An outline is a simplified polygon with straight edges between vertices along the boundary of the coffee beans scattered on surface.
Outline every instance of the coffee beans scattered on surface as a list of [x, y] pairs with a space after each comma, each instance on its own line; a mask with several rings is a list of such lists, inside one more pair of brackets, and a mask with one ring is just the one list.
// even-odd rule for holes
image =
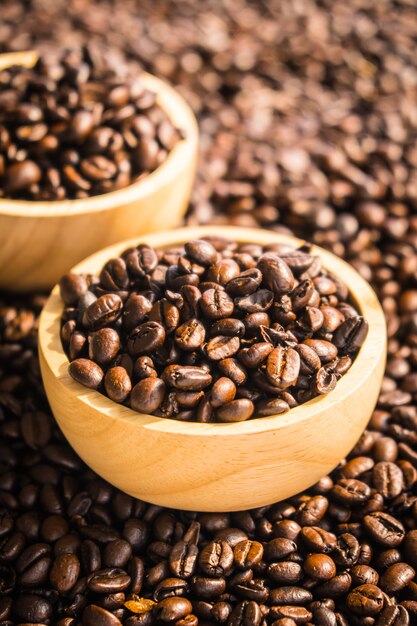
[[157, 103], [155, 94], [147, 89], [128, 66], [107, 67], [102, 57], [92, 56], [86, 48], [83, 53], [70, 52], [53, 61], [47, 56], [41, 57], [32, 70], [18, 66], [0, 71], [0, 198], [43, 200], [79, 199], [106, 193], [125, 187], [151, 172], [164, 162], [169, 152], [181, 138], [181, 134], [172, 124], [167, 115]]
[[[0, 299], [0, 625], [7, 626], [30, 623], [63, 626], [159, 626], [165, 624], [179, 626], [291, 626], [305, 624], [316, 626], [413, 626], [417, 616], [417, 524], [416, 387], [412, 372], [399, 379], [387, 374], [398, 367], [398, 358], [415, 369], [410, 343], [411, 333], [402, 341], [402, 353], [408, 345], [407, 357], [391, 351], [380, 400], [368, 428], [347, 459], [310, 489], [290, 499], [250, 511], [227, 513], [202, 513], [171, 510], [141, 502], [119, 492], [87, 469], [66, 443], [50, 413], [41, 382], [36, 351], [37, 316], [44, 299], [35, 296], [22, 302]], [[82, 289], [82, 278], [65, 281], [66, 297], [74, 304]], [[177, 390], [192, 406], [203, 392]], [[142, 372], [153, 369], [147, 355], [135, 367]], [[217, 402], [229, 392], [222, 383], [216, 391]], [[97, 307], [103, 321], [113, 308]], [[155, 376], [149, 376], [140, 382], [154, 385]], [[398, 405], [395, 395], [410, 394]], [[128, 386], [120, 385], [118, 394], [129, 393]], [[403, 327], [409, 315], [404, 312], [399, 320]]]
[[[234, 422], [282, 413], [320, 394], [327, 394], [335, 388], [338, 380], [350, 367], [367, 334], [367, 322], [352, 305], [346, 285], [326, 270], [307, 244], [295, 250], [286, 244], [274, 244], [264, 247], [254, 244], [239, 244], [220, 238], [208, 238], [163, 251], [155, 250], [144, 244], [128, 249], [120, 257], [107, 261], [98, 278], [69, 273], [60, 282], [61, 296], [66, 306], [63, 316], [61, 338], [70, 360], [69, 372], [74, 379], [87, 387], [103, 391], [113, 400], [126, 404], [136, 411], [179, 420]], [[389, 485], [388, 468], [382, 468], [378, 479], [390, 492], [396, 487]]]
[[[417, 566], [417, 376], [417, 269], [415, 69], [416, 10], [412, 0], [373, 2], [366, 0], [228, 1], [164, 0], [100, 0], [65, 0], [1, 0], [0, 49], [53, 48], [91, 42], [117, 58], [123, 51], [150, 71], [176, 85], [192, 105], [199, 119], [202, 155], [198, 179], [188, 217], [190, 224], [214, 222], [289, 230], [331, 250], [353, 264], [376, 289], [386, 314], [389, 335], [387, 368], [377, 408], [359, 444], [337, 470], [295, 499], [254, 511], [211, 515], [161, 509], [131, 500], [90, 473], [71, 452], [51, 418], [40, 380], [36, 356], [36, 326], [40, 300], [4, 300], [0, 316], [0, 495], [4, 513], [0, 543], [4, 585], [0, 601], [0, 619], [9, 626], [37, 618], [61, 626], [96, 623], [132, 626], [158, 623], [153, 602], [161, 600], [167, 588], [191, 601], [200, 626], [292, 626], [302, 622], [316, 626], [412, 626], [417, 620], [416, 576], [407, 582]], [[247, 537], [265, 547], [272, 534], [293, 540], [299, 548], [274, 562], [242, 565], [242, 548], [233, 566], [212, 574], [198, 557], [195, 575], [226, 578], [226, 592], [212, 601], [197, 594], [184, 577], [175, 581], [167, 557], [152, 544], [162, 540], [172, 547], [192, 520], [200, 521], [199, 553], [215, 537], [233, 548]], [[64, 593], [50, 582], [50, 569], [29, 588], [17, 573], [16, 560], [25, 547], [44, 542], [55, 552], [73, 553], [81, 565], [79, 583]], [[134, 572], [130, 588], [113, 597], [92, 592], [84, 579], [103, 564]], [[390, 548], [369, 533], [375, 508], [389, 515], [395, 529], [400, 523], [405, 531], [397, 546]], [[303, 567], [308, 553], [328, 554], [336, 564], [337, 576], [323, 584], [305, 575]], [[381, 478], [380, 462], [398, 468], [403, 476], [400, 494], [389, 499]], [[351, 478], [370, 487], [371, 495], [366, 504], [339, 500]], [[70, 530], [61, 542], [39, 532], [50, 515], [61, 515]], [[265, 604], [260, 601], [248, 579], [264, 580], [270, 594]], [[312, 508], [329, 503], [320, 522], [309, 517]], [[179, 619], [177, 626], [196, 626], [196, 616]], [[127, 564], [109, 560], [113, 551], [121, 550]], [[380, 613], [368, 614], [379, 605], [377, 587], [384, 594]], [[117, 546], [124, 539], [134, 554]], [[174, 554], [186, 554], [182, 542]], [[127, 595], [133, 589], [139, 600]], [[140, 368], [150, 367], [145, 358]]]

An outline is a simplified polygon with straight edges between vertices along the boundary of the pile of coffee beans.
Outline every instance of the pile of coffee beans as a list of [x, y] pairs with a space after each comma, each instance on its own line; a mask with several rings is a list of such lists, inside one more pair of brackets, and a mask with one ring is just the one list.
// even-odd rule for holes
[[[36, 351], [37, 318], [44, 299], [36, 297], [20, 302], [16, 298], [0, 301], [0, 625], [7, 626], [30, 623], [63, 626], [221, 626], [295, 626], [301, 624], [320, 626], [412, 626], [417, 621], [417, 430], [415, 358], [406, 350], [412, 336], [411, 327], [396, 354], [391, 354], [380, 399], [367, 430], [349, 455], [330, 476], [325, 476], [309, 490], [290, 499], [250, 511], [227, 513], [202, 513], [171, 510], [141, 502], [111, 487], [83, 465], [67, 444], [52, 417], [41, 382]], [[409, 314], [403, 314], [400, 321], [404, 328]]]
[[[189, 585], [184, 594], [201, 626], [293, 626], [304, 622], [316, 626], [413, 626], [417, 621], [417, 560], [417, 225], [415, 67], [416, 10], [414, 0], [298, 0], [294, 2], [279, 0], [141, 0], [1, 0], [0, 50], [37, 48], [49, 52], [58, 46], [93, 45], [118, 61], [124, 55], [142, 63], [145, 68], [176, 85], [197, 113], [200, 128], [202, 160], [187, 220], [191, 223], [229, 223], [286, 230], [328, 248], [354, 265], [375, 288], [385, 310], [389, 334], [387, 367], [378, 404], [367, 430], [349, 457], [328, 477], [295, 498], [256, 510], [217, 515], [166, 510], [133, 500], [101, 481], [74, 456], [52, 419], [39, 376], [36, 352], [36, 326], [41, 302], [39, 297], [21, 302], [15, 297], [3, 301], [0, 316], [0, 479], [2, 581], [0, 621], [8, 626], [31, 622], [74, 626], [95, 623], [101, 626], [164, 624], [155, 608], [143, 614], [131, 612], [151, 607], [156, 586], [177, 574], [163, 550], [172, 549], [195, 521], [200, 523], [199, 553], [209, 541], [246, 539], [264, 545], [261, 562], [241, 568], [233, 558], [232, 572], [219, 575], [226, 581], [226, 591], [216, 598], [204, 596], [202, 588]], [[86, 582], [92, 569], [117, 563], [104, 556], [107, 544], [122, 538], [131, 546], [132, 555], [121, 569], [132, 578], [129, 587], [117, 596], [93, 591]], [[51, 582], [49, 561], [61, 552], [75, 555], [81, 564], [77, 582], [68, 592]], [[24, 549], [41, 543], [50, 554], [33, 560], [38, 577], [24, 580], [17, 561]], [[336, 576], [323, 583], [312, 577], [311, 559], [305, 571], [308, 555], [327, 555], [336, 565]], [[295, 543], [295, 550], [273, 562], [266, 560], [266, 544], [281, 537]], [[307, 539], [311, 521], [326, 538], [322, 545]], [[65, 530], [64, 540], [46, 529], [53, 515]], [[143, 587], [135, 584], [132, 570], [143, 565]], [[89, 550], [100, 556], [92, 567], [80, 556]], [[261, 580], [269, 592], [266, 603], [254, 589]], [[130, 592], [140, 596], [140, 603], [124, 605]], [[198, 556], [193, 576], [206, 577]], [[197, 624], [195, 617], [177, 619], [181, 626]], [[345, 555], [351, 550], [352, 558], [341, 556], [333, 542], [331, 532]], [[196, 551], [188, 534], [187, 560]], [[328, 510], [309, 519], [302, 511], [323, 510]], [[256, 582], [238, 582], [235, 573]], [[334, 568], [325, 558], [328, 575]], [[279, 605], [279, 616], [270, 608]]]
[[70, 360], [69, 371], [73, 378], [89, 388], [101, 390], [116, 402], [123, 403], [140, 412], [181, 420], [234, 422], [282, 413], [320, 394], [326, 394], [334, 389], [338, 380], [350, 367], [367, 334], [368, 324], [349, 301], [348, 287], [327, 271], [308, 245], [295, 249], [283, 242], [269, 245], [241, 244], [217, 237], [190, 241], [183, 246], [158, 251], [144, 244], [128, 249], [119, 257], [109, 260], [102, 269], [99, 278], [71, 273], [60, 279], [60, 292], [66, 307], [63, 315], [61, 337]]
[[181, 138], [181, 134], [173, 125], [164, 111], [157, 103], [155, 93], [149, 91], [126, 65], [107, 66], [102, 57], [86, 49], [81, 52], [68, 52], [52, 62], [47, 56], [40, 57], [33, 69], [16, 66], [0, 71], [0, 198], [48, 201], [85, 198], [118, 190], [141, 179], [164, 162], [169, 152]]

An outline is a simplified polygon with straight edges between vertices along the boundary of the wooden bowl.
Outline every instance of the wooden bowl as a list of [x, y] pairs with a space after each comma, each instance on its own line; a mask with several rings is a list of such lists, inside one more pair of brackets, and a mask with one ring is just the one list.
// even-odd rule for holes
[[[194, 115], [182, 97], [171, 87], [157, 78], [146, 73], [141, 73], [143, 85], [157, 94], [160, 106], [165, 109], [174, 125], [184, 131], [186, 138], [177, 144], [160, 167], [140, 181], [120, 190], [86, 199], [45, 202], [0, 199], [0, 288], [18, 291], [42, 290], [51, 288], [63, 274], [79, 261], [97, 250], [126, 238], [176, 226], [181, 221], [187, 206], [194, 178], [197, 159], [198, 131]], [[34, 65], [38, 57], [36, 51], [0, 54], [0, 70], [18, 64], [30, 67]]]
[[[232, 511], [262, 506], [290, 496], [310, 486], [335, 467], [354, 445], [367, 424], [376, 403], [385, 364], [386, 338], [384, 314], [373, 291], [351, 266], [327, 251], [313, 247], [326, 266], [347, 284], [359, 310], [369, 322], [369, 333], [352, 367], [328, 396], [318, 397], [282, 415], [255, 419], [240, 423], [216, 424], [182, 422], [141, 414], [115, 403], [100, 393], [87, 389], [72, 379], [68, 372], [68, 360], [62, 348], [60, 337], [60, 319], [63, 309], [58, 287], [54, 288], [41, 316], [39, 332], [40, 365], [46, 392], [53, 412], [65, 436], [84, 461], [106, 480], [132, 496], [164, 506], [199, 511]], [[201, 227], [154, 234], [139, 239], [155, 247], [164, 247], [219, 233], [219, 227]], [[301, 240], [264, 230], [222, 227], [220, 234], [233, 240], [263, 244], [281, 242], [299, 246]], [[90, 257], [74, 268], [75, 272], [97, 273], [106, 261], [139, 242], [137, 238], [105, 249]]]

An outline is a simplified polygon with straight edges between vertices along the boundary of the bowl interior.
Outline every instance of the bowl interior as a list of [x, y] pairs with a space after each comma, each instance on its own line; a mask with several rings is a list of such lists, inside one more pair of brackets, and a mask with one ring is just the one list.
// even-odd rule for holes
[[[339, 277], [348, 287], [352, 298], [361, 313], [369, 322], [369, 332], [350, 370], [339, 380], [335, 390], [324, 396], [319, 396], [281, 415], [259, 418], [232, 424], [184, 422], [137, 413], [131, 409], [113, 402], [101, 393], [87, 389], [72, 379], [67, 371], [69, 363], [60, 341], [60, 320], [63, 309], [58, 286], [54, 288], [41, 316], [39, 333], [40, 349], [58, 383], [68, 387], [81, 403], [121, 420], [133, 421], [145, 428], [180, 434], [217, 435], [225, 436], [281, 429], [295, 422], [311, 419], [335, 405], [348, 399], [364, 384], [365, 374], [373, 372], [385, 358], [386, 331], [384, 314], [375, 294], [367, 282], [349, 265], [331, 253], [313, 245], [312, 251], [322, 258], [325, 267]], [[210, 235], [219, 236], [219, 227], [182, 228], [172, 232], [156, 233], [108, 247], [79, 263], [73, 271], [78, 272], [97, 273], [108, 259], [120, 254], [128, 247], [144, 242], [159, 249]], [[222, 227], [221, 235], [232, 240], [262, 244], [287, 243], [297, 247], [305, 242], [296, 238], [264, 230], [229, 227]]]

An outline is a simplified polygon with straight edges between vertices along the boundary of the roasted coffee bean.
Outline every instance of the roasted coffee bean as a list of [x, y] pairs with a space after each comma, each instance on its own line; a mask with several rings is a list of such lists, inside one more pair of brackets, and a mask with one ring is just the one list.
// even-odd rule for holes
[[172, 387], [181, 391], [199, 391], [211, 384], [212, 377], [203, 367], [191, 366], [169, 365], [162, 373], [162, 379], [167, 385]]
[[14, 615], [20, 622], [29, 623], [37, 623], [35, 624], [44, 623], [51, 618], [53, 611], [52, 604], [47, 599], [37, 595], [23, 594], [14, 602], [13, 611]]
[[335, 535], [319, 527], [313, 526], [305, 526], [301, 531], [301, 537], [307, 548], [309, 550], [325, 554], [332, 552], [336, 548], [337, 540]]
[[245, 540], [238, 543], [234, 548], [233, 552], [235, 564], [242, 569], [251, 568], [258, 564], [262, 560], [264, 549], [261, 543], [256, 541]]
[[407, 586], [409, 582], [414, 579], [416, 572], [411, 566], [406, 563], [395, 563], [387, 568], [387, 569], [381, 577], [380, 584], [382, 590], [391, 595], [399, 592]]
[[396, 547], [403, 541], [405, 533], [404, 527], [401, 522], [387, 513], [378, 511], [365, 516], [363, 520], [364, 528], [371, 538], [380, 545], [387, 547]]
[[247, 296], [252, 294], [257, 291], [261, 284], [263, 277], [261, 271], [255, 268], [251, 268], [243, 272], [236, 277], [231, 279], [226, 285], [226, 291], [233, 296]]
[[166, 578], [160, 582], [157, 586], [153, 595], [155, 601], [158, 602], [167, 597], [182, 596], [189, 594], [189, 584], [185, 580], [178, 578]]
[[269, 562], [273, 562], [279, 560], [284, 559], [297, 550], [297, 544], [293, 541], [287, 538], [283, 537], [279, 537], [271, 540], [266, 544], [264, 554], [265, 560]]
[[89, 335], [89, 358], [101, 365], [106, 365], [113, 361], [119, 351], [120, 345], [120, 341], [118, 333], [113, 328], [103, 328]]
[[303, 587], [287, 586], [283, 586], [283, 587], [272, 589], [270, 594], [269, 601], [272, 605], [303, 605], [311, 602], [313, 597], [312, 593]]
[[238, 337], [216, 336], [209, 340], [205, 346], [205, 353], [210, 361], [220, 361], [235, 355], [238, 351], [240, 346], [240, 342]]
[[261, 256], [258, 261], [258, 269], [262, 272], [264, 285], [268, 288], [272, 290], [276, 297], [279, 297], [292, 291], [294, 284], [294, 277], [291, 270], [285, 261], [271, 251]]
[[272, 351], [267, 358], [266, 371], [267, 378], [270, 383], [280, 389], [285, 389], [295, 384], [300, 370], [300, 358], [298, 353], [294, 350], [290, 348], [286, 349], [280, 346]]
[[163, 401], [166, 387], [164, 381], [158, 378], [150, 377], [139, 381], [133, 388], [131, 394], [131, 406], [134, 410], [148, 414], [148, 413], [152, 413], [160, 407]]
[[384, 600], [382, 591], [374, 585], [370, 584], [367, 584], [357, 587], [349, 593], [346, 600], [349, 610], [356, 615], [365, 617], [369, 616], [369, 617], [377, 615], [383, 609]]
[[332, 579], [336, 574], [336, 566], [332, 558], [324, 554], [311, 554], [306, 557], [303, 567], [306, 574], [315, 580], [324, 581]]
[[215, 540], [208, 543], [199, 554], [199, 565], [203, 573], [207, 574], [207, 576], [223, 576], [229, 573], [233, 564], [233, 551], [229, 544], [225, 541], [220, 540], [218, 541]]
[[125, 571], [115, 568], [108, 568], [93, 573], [89, 578], [87, 583], [89, 588], [92, 591], [99, 594], [108, 593], [117, 593], [126, 589], [129, 585], [131, 580]]
[[272, 619], [276, 621], [272, 622], [275, 624], [277, 620], [287, 619], [291, 620], [294, 624], [305, 624], [311, 621], [312, 617], [312, 613], [307, 609], [303, 607], [294, 606], [288, 605], [279, 605], [271, 607], [269, 616]]
[[107, 610], [95, 604], [91, 604], [86, 606], [83, 612], [82, 617], [82, 622], [83, 626], [120, 626], [121, 622], [114, 614]]
[[362, 345], [366, 338], [368, 331], [368, 324], [364, 318], [360, 316], [356, 317], [351, 317], [344, 321], [336, 330], [333, 337], [336, 346], [343, 353], [349, 354], [358, 350]]
[[111, 368], [105, 373], [104, 384], [106, 392], [111, 400], [121, 403], [125, 401], [129, 395], [132, 389], [132, 385], [131, 380], [125, 368], [123, 367], [117, 366]]
[[238, 422], [248, 420], [252, 415], [255, 408], [253, 403], [251, 400], [243, 398], [239, 398], [223, 405], [217, 409], [216, 414], [219, 421], [226, 422]]
[[193, 544], [189, 544], [181, 540], [172, 547], [169, 557], [169, 567], [174, 575], [180, 578], [189, 578], [194, 572], [197, 564], [198, 550], [197, 546]]
[[210, 266], [216, 263], [217, 259], [217, 251], [209, 241], [203, 240], [195, 240], [193, 241], [187, 242], [184, 246], [186, 254], [194, 261], [199, 264], [205, 266]]
[[188, 599], [179, 597], [172, 597], [163, 599], [159, 602], [156, 608], [157, 617], [164, 622], [170, 622], [184, 618], [192, 612], [192, 604]]
[[175, 333], [175, 341], [182, 350], [196, 350], [204, 343], [205, 337], [205, 329], [202, 323], [196, 319], [191, 319], [180, 326]]
[[373, 481], [373, 485], [378, 492], [386, 499], [393, 499], [401, 493], [403, 489], [403, 474], [401, 470], [398, 466], [391, 462], [381, 461], [374, 466], [372, 475]]
[[50, 573], [50, 579], [51, 585], [61, 593], [69, 591], [76, 583], [80, 574], [80, 563], [77, 556], [74, 554], [66, 554], [64, 553], [57, 556], [52, 565]]
[[59, 283], [60, 295], [66, 306], [75, 306], [80, 298], [88, 289], [88, 284], [86, 279], [83, 275], [74, 273], [68, 273], [62, 277]]
[[71, 362], [69, 366], [69, 373], [73, 379], [87, 387], [93, 389], [98, 389], [102, 382], [104, 375], [104, 373], [100, 366], [93, 361], [88, 359], [80, 358]]
[[283, 561], [270, 564], [268, 568], [268, 574], [272, 581], [279, 584], [286, 584], [291, 585], [300, 582], [303, 577], [303, 571], [302, 566], [298, 563], [290, 561]]
[[165, 340], [166, 334], [164, 327], [160, 323], [153, 321], [142, 323], [129, 334], [127, 345], [127, 349], [130, 355], [134, 357], [142, 355], [147, 355], [155, 352], [163, 346]]
[[236, 606], [232, 612], [227, 623], [228, 626], [260, 626], [262, 618], [262, 614], [259, 605], [253, 601], [243, 601], [236, 605]]
[[210, 402], [213, 407], [217, 408], [232, 401], [236, 394], [236, 387], [232, 380], [226, 377], [220, 377], [214, 384], [211, 391], [210, 398]]
[[211, 600], [218, 597], [224, 593], [226, 589], [226, 580], [221, 577], [212, 578], [200, 576], [194, 576], [191, 578], [190, 585], [192, 590], [195, 595], [202, 598]]
[[221, 319], [232, 315], [234, 307], [232, 299], [229, 297], [225, 291], [218, 289], [209, 289], [203, 293], [200, 301], [200, 305], [203, 312], [209, 319]]
[[120, 297], [116, 294], [105, 294], [94, 301], [88, 306], [83, 315], [83, 323], [88, 329], [96, 330], [112, 323], [118, 318], [121, 313], [123, 305]]

